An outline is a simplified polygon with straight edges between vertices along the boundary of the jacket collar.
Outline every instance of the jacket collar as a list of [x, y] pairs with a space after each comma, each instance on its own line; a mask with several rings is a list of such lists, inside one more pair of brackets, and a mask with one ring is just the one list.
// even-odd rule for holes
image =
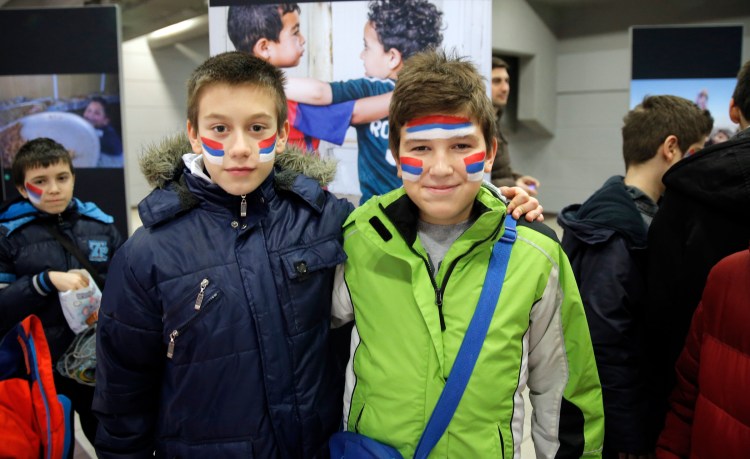
[[[5, 205], [0, 211], [0, 226], [7, 237], [16, 230], [31, 222], [38, 220], [51, 220], [59, 217], [54, 215], [43, 212], [34, 207], [29, 201], [23, 198], [19, 197]], [[67, 221], [75, 218], [79, 215], [85, 216], [91, 219], [99, 221], [106, 224], [110, 224], [114, 221], [113, 217], [105, 213], [92, 202], [83, 203], [78, 198], [73, 198], [67, 208], [61, 215], [63, 219]]]

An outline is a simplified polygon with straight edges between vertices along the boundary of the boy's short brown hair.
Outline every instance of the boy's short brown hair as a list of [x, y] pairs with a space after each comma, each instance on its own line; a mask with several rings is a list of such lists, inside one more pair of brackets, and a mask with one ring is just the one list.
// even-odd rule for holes
[[28, 170], [34, 168], [45, 168], [55, 164], [62, 163], [68, 165], [72, 174], [76, 174], [74, 168], [70, 154], [64, 146], [50, 138], [38, 138], [26, 142], [19, 150], [14, 159], [11, 167], [13, 182], [16, 187], [24, 187], [25, 175]]
[[237, 50], [252, 53], [254, 47], [259, 40], [264, 38], [279, 43], [280, 34], [283, 28], [282, 17], [286, 14], [295, 12], [300, 14], [300, 9], [297, 3], [281, 3], [274, 4], [258, 4], [230, 6], [228, 11], [227, 26], [227, 32], [230, 39]]
[[623, 155], [626, 166], [644, 163], [655, 156], [661, 144], [671, 135], [675, 135], [678, 140], [678, 146], [684, 155], [691, 145], [698, 142], [709, 135], [712, 129], [713, 119], [707, 111], [700, 108], [693, 102], [681, 97], [669, 95], [659, 95], [647, 97], [624, 117], [624, 124], [622, 128], [623, 148]]
[[389, 109], [389, 145], [394, 157], [398, 159], [401, 134], [401, 128], [409, 121], [417, 117], [435, 114], [446, 114], [465, 113], [481, 128], [487, 149], [491, 148], [495, 133], [495, 113], [491, 102], [487, 95], [484, 80], [475, 66], [465, 58], [447, 54], [442, 50], [431, 50], [416, 54], [406, 61], [396, 83]]
[[276, 106], [277, 124], [279, 128], [287, 118], [287, 102], [284, 90], [285, 78], [282, 72], [270, 63], [242, 51], [232, 51], [219, 54], [208, 59], [193, 71], [187, 83], [187, 118], [192, 125], [198, 127], [198, 108], [200, 100], [200, 95], [203, 89], [214, 84], [224, 84], [235, 86], [249, 84], [266, 91], [274, 98]]

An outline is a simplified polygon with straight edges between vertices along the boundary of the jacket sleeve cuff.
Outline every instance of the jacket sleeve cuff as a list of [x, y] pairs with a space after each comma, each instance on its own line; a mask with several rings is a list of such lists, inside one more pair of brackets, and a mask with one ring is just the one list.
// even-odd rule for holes
[[51, 281], [49, 275], [49, 270], [46, 270], [32, 277], [32, 282], [33, 286], [38, 293], [43, 296], [47, 296], [51, 293], [57, 292], [57, 289]]

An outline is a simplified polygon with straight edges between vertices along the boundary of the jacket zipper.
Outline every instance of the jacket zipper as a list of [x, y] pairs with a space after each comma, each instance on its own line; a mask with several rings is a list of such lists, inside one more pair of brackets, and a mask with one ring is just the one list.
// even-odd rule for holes
[[[205, 308], [202, 308], [203, 298], [205, 288], [204, 283], [208, 285], [207, 279], [204, 279], [201, 283], [201, 290], [199, 293], [195, 303], [195, 308], [198, 312], [191, 317], [183, 326], [172, 331], [169, 336], [170, 340], [168, 344], [167, 354], [167, 358], [172, 359], [174, 355], [174, 351], [177, 337], [189, 327], [195, 319], [199, 317], [201, 312]], [[216, 292], [207, 299], [204, 306], [206, 306], [212, 302], [220, 293]]]
[[446, 329], [445, 321], [443, 313], [443, 299], [446, 286], [454, 268], [461, 259], [481, 244], [493, 238], [502, 225], [502, 222], [491, 235], [485, 239], [477, 242], [470, 247], [468, 251], [453, 260], [444, 278], [442, 286], [438, 287], [437, 283], [434, 277], [433, 267], [428, 259], [424, 257], [411, 247], [410, 248], [413, 253], [421, 258], [426, 265], [435, 294], [435, 303], [438, 309], [441, 331], [445, 331]]
[[240, 212], [240, 217], [246, 217], [247, 215], [247, 206], [246, 195], [241, 195]]

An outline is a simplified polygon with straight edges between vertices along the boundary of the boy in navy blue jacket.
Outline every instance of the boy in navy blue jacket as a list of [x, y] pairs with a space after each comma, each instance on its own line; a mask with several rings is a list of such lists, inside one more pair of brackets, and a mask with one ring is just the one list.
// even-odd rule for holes
[[[14, 184], [22, 196], [6, 203], [0, 208], [0, 337], [30, 314], [35, 314], [41, 319], [50, 349], [52, 362], [56, 362], [72, 342], [75, 336], [64, 317], [57, 292], [81, 289], [88, 285], [89, 279], [78, 259], [67, 251], [50, 232], [53, 227], [64, 237], [70, 239], [98, 272], [101, 277], [105, 277], [113, 253], [124, 241], [113, 223], [113, 218], [103, 212], [94, 203], [84, 203], [73, 197], [75, 172], [70, 155], [62, 145], [49, 138], [38, 138], [25, 143], [15, 157], [12, 166], [12, 175]], [[91, 412], [93, 388], [54, 373], [57, 392], [71, 399], [74, 410], [79, 413], [82, 428], [88, 439], [93, 442], [96, 430], [96, 419]]]

